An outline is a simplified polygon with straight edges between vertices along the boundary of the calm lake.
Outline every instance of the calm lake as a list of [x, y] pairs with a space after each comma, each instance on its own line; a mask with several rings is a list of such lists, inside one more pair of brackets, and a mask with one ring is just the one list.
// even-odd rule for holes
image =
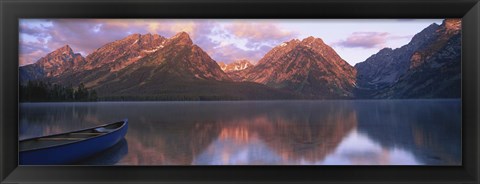
[[125, 139], [113, 147], [77, 164], [102, 165], [289, 165], [461, 165], [461, 100], [329, 100], [327, 101], [231, 101], [209, 102], [97, 102], [75, 103], [21, 103], [20, 108], [20, 118], [19, 131], [20, 139], [75, 130], [118, 121], [125, 118], [129, 118], [129, 129]]

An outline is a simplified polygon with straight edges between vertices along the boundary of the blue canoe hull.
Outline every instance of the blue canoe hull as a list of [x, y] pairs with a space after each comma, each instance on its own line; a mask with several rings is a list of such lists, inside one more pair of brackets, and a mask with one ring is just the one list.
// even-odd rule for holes
[[127, 132], [128, 128], [128, 121], [124, 120], [124, 125], [120, 128], [112, 132], [99, 136], [76, 142], [47, 148], [27, 151], [21, 151], [19, 154], [19, 165], [56, 165], [69, 164], [80, 160], [86, 158], [111, 147], [123, 139]]

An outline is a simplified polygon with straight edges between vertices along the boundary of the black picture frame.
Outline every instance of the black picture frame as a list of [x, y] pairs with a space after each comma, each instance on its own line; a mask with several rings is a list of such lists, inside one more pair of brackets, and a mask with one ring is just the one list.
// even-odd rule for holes
[[[0, 0], [0, 25], [1, 31], [0, 60], [0, 104], [0, 183], [185, 183], [316, 183], [479, 183], [480, 170], [479, 139], [479, 86], [480, 16], [480, 4], [478, 0], [319, 0], [312, 1], [304, 0], [297, 1], [263, 0], [246, 0], [242, 1], [226, 0], [156, 0], [126, 0], [122, 1], [94, 0]], [[18, 19], [23, 18], [300, 18], [304, 19], [327, 18], [447, 18], [463, 18], [462, 47], [462, 160], [462, 166], [18, 166], [18, 154], [17, 150], [18, 136]]]

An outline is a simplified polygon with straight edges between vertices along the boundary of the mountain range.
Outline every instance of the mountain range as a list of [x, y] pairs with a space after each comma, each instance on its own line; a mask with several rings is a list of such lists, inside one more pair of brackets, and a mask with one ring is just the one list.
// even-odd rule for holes
[[156, 34], [133, 34], [100, 47], [85, 57], [75, 52], [67, 45], [46, 55], [33, 64], [19, 67], [19, 75], [21, 84], [31, 81], [43, 81], [68, 86], [77, 86], [83, 83], [86, 88], [96, 90], [99, 96], [106, 100], [144, 99], [153, 100], [247, 100], [278, 99], [344, 99], [367, 98], [459, 98], [461, 79], [461, 19], [447, 19], [440, 25], [432, 24], [414, 36], [408, 44], [396, 49], [385, 48], [370, 57], [365, 61], [352, 66], [344, 60], [320, 38], [308, 37], [302, 40], [294, 39], [283, 43], [270, 50], [255, 65], [246, 60], [239, 60], [227, 64], [213, 60], [205, 51], [193, 42], [187, 33], [181, 32], [170, 38], [166, 38]]

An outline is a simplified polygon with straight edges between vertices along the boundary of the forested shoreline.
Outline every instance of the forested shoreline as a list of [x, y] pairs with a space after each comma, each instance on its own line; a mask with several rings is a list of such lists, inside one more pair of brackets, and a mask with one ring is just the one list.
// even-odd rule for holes
[[19, 87], [20, 102], [66, 102], [89, 101], [98, 101], [97, 91], [93, 90], [86, 89], [83, 83], [75, 88], [71, 86], [64, 86], [57, 84], [53, 84], [49, 82], [37, 81], [29, 81], [28, 83], [24, 84]]

